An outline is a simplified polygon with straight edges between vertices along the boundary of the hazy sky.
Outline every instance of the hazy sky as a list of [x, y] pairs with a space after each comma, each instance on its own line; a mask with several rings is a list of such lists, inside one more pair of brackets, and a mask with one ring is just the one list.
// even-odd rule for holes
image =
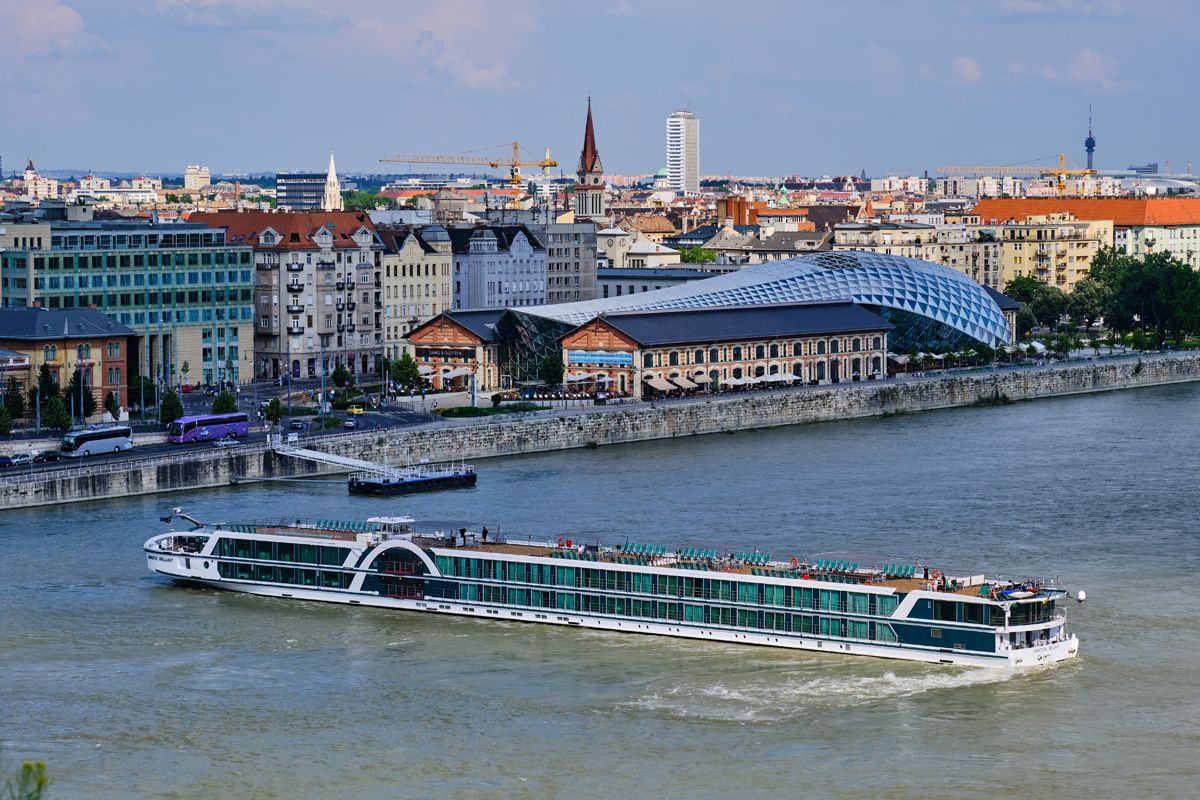
[[1098, 168], [1157, 160], [1181, 171], [1200, 154], [1195, 83], [1200, 53], [1191, 43], [1200, 20], [1200, 3], [1189, 0], [905, 0], [708, 2], [704, 0], [441, 0], [437, 3], [391, 0], [0, 0], [6, 54], [0, 85], [0, 148], [6, 172], [23, 167], [26, 157], [43, 167], [181, 172], [187, 163], [204, 163], [216, 172], [323, 169], [331, 147], [343, 171], [404, 171], [408, 167], [378, 164], [383, 153], [456, 153], [518, 139], [534, 154], [546, 147], [571, 172], [580, 151], [587, 93], [592, 92], [599, 149], [608, 174], [651, 172], [664, 164], [664, 117], [686, 104], [701, 120], [701, 172], [707, 174], [913, 173], [942, 164], [1044, 162], [1063, 149], [1074, 164], [1082, 162], [1089, 104], [1094, 105]]

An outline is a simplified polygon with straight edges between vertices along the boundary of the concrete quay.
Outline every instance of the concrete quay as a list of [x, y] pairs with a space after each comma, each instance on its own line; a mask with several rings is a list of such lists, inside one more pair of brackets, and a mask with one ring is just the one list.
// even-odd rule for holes
[[[1104, 391], [1200, 381], [1200, 355], [1188, 353], [1042, 367], [955, 374], [924, 379], [859, 383], [769, 392], [713, 396], [671, 402], [531, 413], [518, 419], [501, 417], [443, 422], [397, 431], [351, 433], [300, 441], [302, 446], [342, 456], [392, 464], [425, 457], [435, 461], [483, 458], [658, 439], [1045, 398]], [[261, 443], [225, 450], [186, 451], [165, 457], [107, 463], [100, 459], [77, 468], [32, 475], [13, 475], [0, 479], [0, 509], [220, 486], [243, 481], [322, 475], [338, 471], [334, 467], [280, 455]]]

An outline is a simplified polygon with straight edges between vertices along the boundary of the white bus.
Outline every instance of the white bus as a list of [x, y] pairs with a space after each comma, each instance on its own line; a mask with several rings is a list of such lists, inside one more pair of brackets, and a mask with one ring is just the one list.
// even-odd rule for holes
[[70, 431], [62, 437], [61, 451], [65, 457], [82, 457], [110, 453], [116, 453], [132, 449], [133, 445], [133, 432], [129, 426], [117, 426], [105, 428]]

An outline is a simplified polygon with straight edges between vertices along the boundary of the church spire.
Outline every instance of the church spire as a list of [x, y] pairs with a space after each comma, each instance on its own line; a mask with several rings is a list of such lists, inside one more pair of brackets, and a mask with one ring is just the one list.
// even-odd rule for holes
[[323, 211], [340, 211], [344, 209], [343, 201], [340, 188], [340, 184], [337, 177], [333, 151], [331, 150], [325, 185], [324, 195], [321, 207]]
[[574, 210], [576, 221], [592, 220], [599, 221], [606, 217], [605, 184], [603, 180], [603, 168], [596, 145], [590, 95], [589, 94], [584, 140], [577, 169], [578, 181], [575, 188], [575, 197]]
[[589, 95], [583, 147], [581, 153], [578, 171], [581, 174], [602, 171], [602, 166], [598, 171], [599, 159], [598, 150], [596, 146], [590, 96]]

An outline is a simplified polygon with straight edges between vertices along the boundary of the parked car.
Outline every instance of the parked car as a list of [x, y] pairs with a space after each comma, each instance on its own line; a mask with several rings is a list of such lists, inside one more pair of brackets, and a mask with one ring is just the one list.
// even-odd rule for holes
[[353, 429], [357, 427], [356, 421], [352, 419], [346, 419], [343, 424], [343, 428], [348, 429]]
[[277, 378], [274, 382], [276, 386], [283, 386], [288, 385], [291, 381], [290, 375], [285, 374]]
[[289, 428], [292, 430], [306, 430], [306, 423], [301, 420], [292, 419], [289, 424]]
[[33, 456], [28, 453], [19, 453], [11, 456], [11, 466], [23, 466], [31, 464], [33, 461]]
[[188, 384], [183, 384], [180, 389], [181, 393], [185, 394], [189, 394], [194, 390], [192, 386]]
[[37, 453], [32, 459], [34, 463], [48, 463], [57, 462], [63, 460], [63, 457], [60, 451], [52, 450], [48, 450]]
[[364, 408], [360, 405], [355, 404], [348, 406], [346, 410], [348, 414], [357, 416], [364, 414]]
[[235, 437], [227, 436], [213, 442], [215, 447], [222, 448], [226, 448], [238, 446], [241, 444]]
[[13, 466], [13, 462], [11, 458], [7, 456], [0, 456], [0, 468], [5, 468]]

